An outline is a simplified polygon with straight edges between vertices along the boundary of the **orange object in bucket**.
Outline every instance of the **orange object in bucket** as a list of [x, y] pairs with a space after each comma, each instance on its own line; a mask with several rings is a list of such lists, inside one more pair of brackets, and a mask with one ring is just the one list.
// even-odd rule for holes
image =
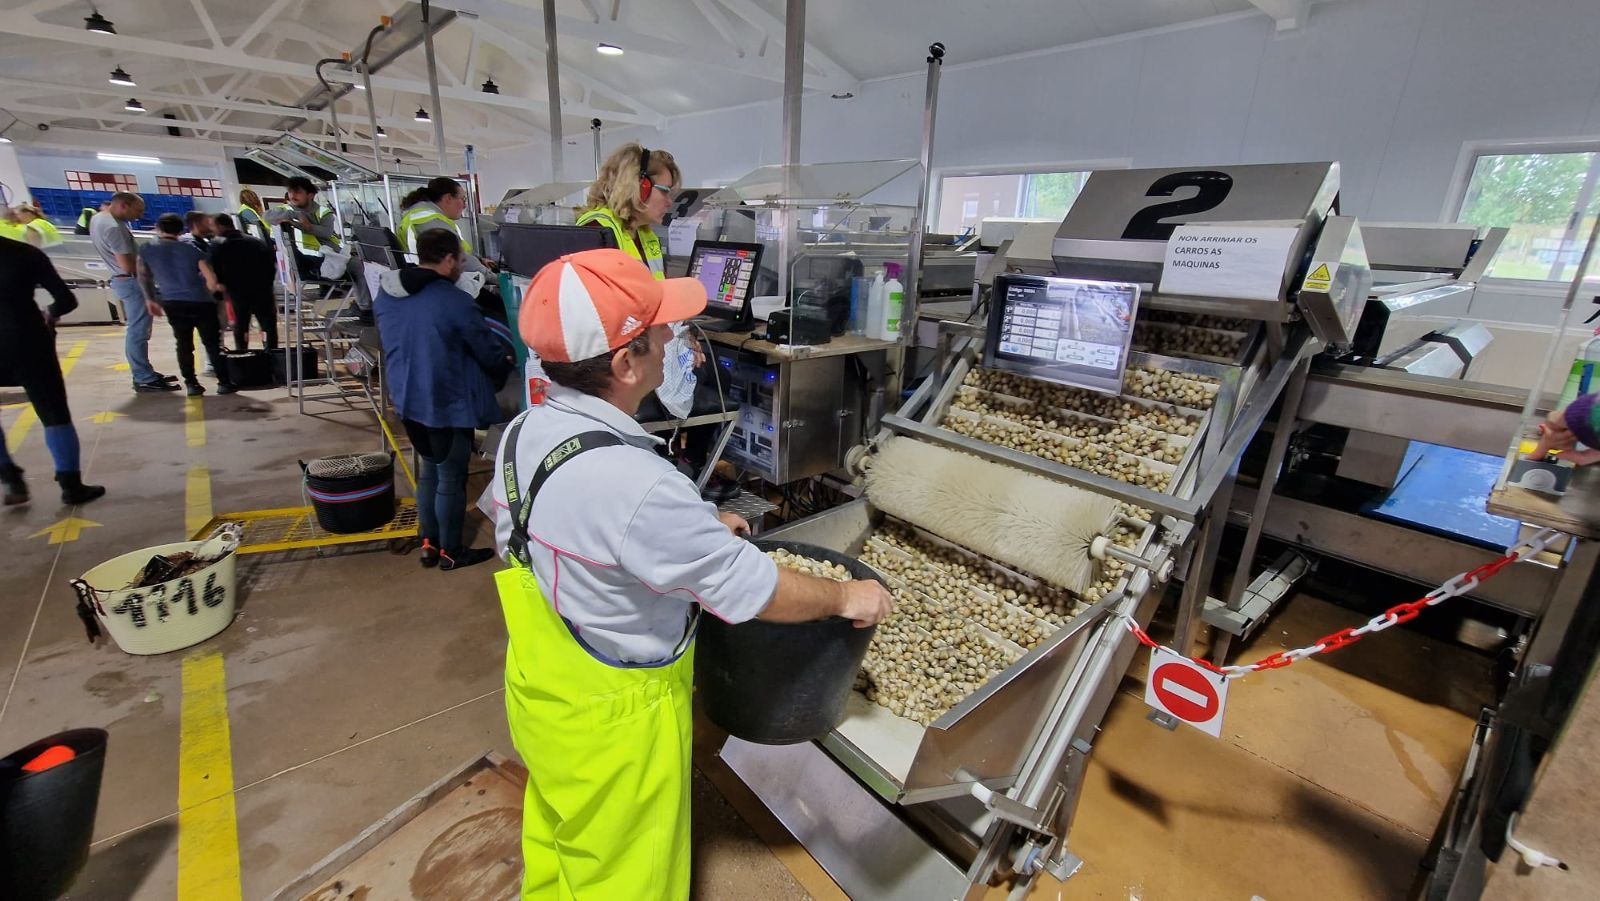
[[38, 773], [71, 761], [77, 757], [76, 752], [69, 747], [62, 745], [53, 745], [22, 766], [22, 771], [26, 773]]

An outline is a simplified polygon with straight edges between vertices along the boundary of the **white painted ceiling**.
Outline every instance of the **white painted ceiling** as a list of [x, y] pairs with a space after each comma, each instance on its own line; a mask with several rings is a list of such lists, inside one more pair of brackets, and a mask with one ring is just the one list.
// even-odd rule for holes
[[[164, 113], [176, 116], [185, 141], [249, 143], [266, 139], [288, 106], [317, 86], [311, 65], [357, 47], [381, 15], [417, 16], [415, 0], [93, 0], [0, 0], [0, 107], [22, 121], [8, 133], [20, 144], [47, 140], [33, 126], [51, 125], [50, 142], [92, 146], [108, 132], [165, 138]], [[582, 132], [594, 116], [610, 125], [659, 124], [669, 117], [781, 96], [784, 0], [556, 0], [564, 129]], [[947, 63], [967, 62], [1186, 23], [1253, 9], [1283, 20], [1304, 14], [1304, 0], [808, 0], [807, 89], [832, 93], [859, 90], [861, 81], [921, 70], [928, 43], [938, 39], [948, 45]], [[452, 9], [461, 13], [435, 39], [449, 142], [493, 147], [542, 139], [548, 126], [541, 0], [433, 0], [435, 15]], [[374, 105], [395, 153], [431, 155], [432, 127], [412, 121], [417, 107], [429, 105], [423, 49], [419, 46], [375, 76]], [[367, 135], [365, 98], [357, 91], [340, 102], [341, 125], [361, 142]], [[116, 38], [86, 32], [83, 18], [96, 9], [116, 25]], [[137, 88], [110, 86], [106, 76], [119, 65], [135, 77]], [[478, 86], [490, 76], [501, 87], [498, 99], [481, 94]], [[600, 40], [625, 48], [623, 57], [596, 54]], [[148, 112], [131, 114], [122, 108], [129, 97], [139, 97]], [[328, 131], [319, 118], [300, 128], [302, 134]]]

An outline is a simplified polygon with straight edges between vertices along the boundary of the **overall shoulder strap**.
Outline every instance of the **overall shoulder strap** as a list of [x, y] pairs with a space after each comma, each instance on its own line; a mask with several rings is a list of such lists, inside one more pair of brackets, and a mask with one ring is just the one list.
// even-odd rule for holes
[[526, 416], [521, 416], [514, 422], [507, 436], [501, 475], [512, 524], [508, 547], [514, 560], [524, 566], [530, 565], [527, 550], [529, 539], [527, 528], [530, 520], [532, 502], [544, 485], [557, 469], [581, 454], [599, 448], [626, 444], [621, 438], [609, 431], [597, 430], [580, 433], [565, 441], [549, 452], [539, 464], [525, 491], [518, 488], [520, 483], [516, 466], [517, 446]]

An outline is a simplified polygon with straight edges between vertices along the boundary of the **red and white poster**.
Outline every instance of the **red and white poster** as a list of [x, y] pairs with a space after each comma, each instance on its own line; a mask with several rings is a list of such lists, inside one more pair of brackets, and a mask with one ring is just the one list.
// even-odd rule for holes
[[1145, 691], [1145, 703], [1215, 737], [1220, 737], [1226, 702], [1228, 684], [1225, 678], [1165, 648], [1153, 648]]

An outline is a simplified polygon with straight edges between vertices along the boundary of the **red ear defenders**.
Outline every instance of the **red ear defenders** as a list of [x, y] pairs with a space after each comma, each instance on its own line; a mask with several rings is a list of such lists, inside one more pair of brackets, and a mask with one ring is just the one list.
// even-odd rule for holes
[[651, 151], [641, 146], [639, 165], [640, 191], [639, 198], [640, 204], [645, 204], [649, 202], [654, 187], [654, 183], [648, 172]]

